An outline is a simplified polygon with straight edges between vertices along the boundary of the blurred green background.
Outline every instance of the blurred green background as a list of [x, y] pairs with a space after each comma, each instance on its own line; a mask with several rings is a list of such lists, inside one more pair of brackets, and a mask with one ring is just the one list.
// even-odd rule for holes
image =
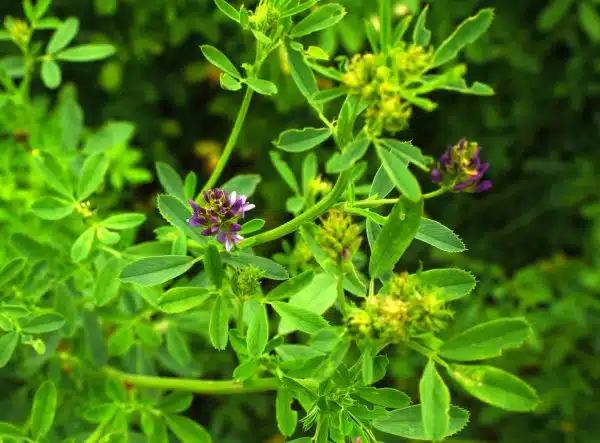
[[[549, 0], [509, 1], [476, 0], [446, 1], [432, 1], [429, 22], [435, 44], [460, 21], [482, 7], [495, 7], [497, 16], [489, 33], [465, 52], [470, 77], [493, 85], [497, 95], [485, 98], [442, 93], [434, 97], [441, 104], [434, 113], [415, 112], [409, 130], [401, 135], [434, 157], [462, 136], [481, 142], [495, 187], [487, 195], [455, 195], [427, 205], [433, 216], [460, 234], [470, 249], [463, 257], [429, 256], [426, 248], [413, 251], [415, 261], [451, 263], [472, 270], [481, 280], [477, 292], [461, 304], [457, 327], [518, 312], [533, 323], [536, 335], [523, 349], [506, 354], [494, 363], [514, 371], [537, 388], [544, 403], [534, 414], [511, 415], [462, 397], [453, 402], [473, 410], [472, 423], [456, 442], [594, 442], [600, 434], [599, 360], [600, 340], [595, 332], [600, 325], [600, 148], [600, 0]], [[108, 41], [119, 47], [116, 55], [105, 62], [65, 66], [64, 79], [75, 85], [88, 127], [97, 128], [107, 121], [130, 121], [136, 126], [134, 145], [143, 152], [142, 164], [152, 171], [155, 160], [167, 161], [182, 173], [193, 170], [206, 179], [220, 153], [241, 99], [241, 94], [220, 90], [217, 72], [203, 60], [198, 46], [207, 42], [218, 47], [239, 64], [251, 57], [252, 36], [243, 34], [215, 8], [211, 0], [54, 0], [51, 13], [60, 18], [75, 16], [81, 20], [80, 41]], [[276, 53], [264, 69], [262, 76], [280, 84], [276, 98], [255, 97], [239, 145], [223, 179], [245, 172], [259, 173], [263, 179], [255, 198], [265, 219], [273, 226], [290, 216], [283, 210], [287, 196], [267, 156], [273, 139], [291, 124], [299, 128], [313, 120]], [[197, 398], [194, 417], [223, 437], [219, 442], [278, 442], [270, 395], [219, 399]], [[340, 25], [319, 35], [317, 43], [332, 54], [353, 54], [366, 48], [362, 22], [375, 14], [376, 0], [340, 0], [349, 13]], [[158, 185], [154, 179], [148, 183], [123, 188], [122, 207], [143, 209], [159, 219], [153, 208]], [[400, 353], [394, 357], [388, 383], [415, 393], [417, 362]], [[207, 367], [215, 377], [230, 375], [235, 363], [228, 356], [216, 356], [206, 348]], [[6, 0], [0, 3], [0, 16], [22, 16], [20, 0]], [[395, 13], [399, 15], [418, 11], [423, 1], [396, 1]], [[55, 98], [37, 81], [34, 94]], [[298, 170], [302, 156], [287, 156], [287, 160]], [[11, 46], [0, 42], [0, 56], [10, 55]]]

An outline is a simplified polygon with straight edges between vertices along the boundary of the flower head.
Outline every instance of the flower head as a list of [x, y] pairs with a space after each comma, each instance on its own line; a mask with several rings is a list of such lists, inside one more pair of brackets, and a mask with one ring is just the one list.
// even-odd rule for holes
[[477, 142], [470, 142], [463, 138], [455, 146], [448, 146], [448, 149], [440, 156], [437, 167], [431, 171], [431, 177], [433, 181], [456, 192], [485, 192], [493, 186], [491, 180], [482, 180], [483, 176], [488, 169], [490, 163], [482, 162], [480, 155], [481, 148]]
[[224, 245], [229, 252], [235, 245], [244, 239], [239, 233], [241, 226], [238, 221], [244, 218], [246, 212], [254, 208], [255, 205], [249, 203], [246, 196], [242, 195], [237, 195], [235, 191], [230, 194], [228, 192], [218, 188], [206, 190], [203, 194], [203, 207], [192, 200], [188, 200], [193, 210], [193, 215], [187, 222], [192, 226], [202, 228], [202, 235], [207, 236], [216, 236], [217, 240]]

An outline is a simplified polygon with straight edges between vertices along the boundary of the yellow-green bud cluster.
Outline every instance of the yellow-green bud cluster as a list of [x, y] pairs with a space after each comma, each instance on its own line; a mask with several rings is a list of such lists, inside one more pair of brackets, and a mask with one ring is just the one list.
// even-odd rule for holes
[[367, 297], [361, 308], [356, 308], [349, 313], [347, 324], [349, 331], [359, 339], [364, 338], [387, 343], [407, 341], [411, 336], [427, 332], [437, 332], [446, 327], [447, 323], [452, 317], [453, 313], [444, 307], [444, 303], [438, 296], [438, 289], [423, 285], [419, 282], [418, 277], [409, 277], [407, 273], [393, 276], [385, 293]]
[[249, 266], [235, 269], [234, 268], [231, 276], [231, 287], [236, 295], [241, 298], [249, 298], [255, 295], [260, 290], [260, 280], [262, 276], [262, 271], [258, 268], [254, 266]]
[[392, 49], [390, 54], [392, 62], [399, 75], [405, 78], [418, 77], [430, 69], [432, 65], [434, 53], [432, 48], [426, 48], [422, 46], [404, 43]]
[[268, 0], [261, 0], [260, 2], [253, 12], [250, 13], [249, 20], [250, 26], [254, 29], [264, 33], [274, 26], [278, 21], [280, 14], [278, 9], [271, 5]]
[[5, 28], [10, 35], [13, 41], [19, 45], [19, 46], [26, 45], [31, 37], [31, 31], [28, 25], [25, 21], [11, 17], [5, 17], [4, 24]]
[[350, 258], [357, 253], [360, 247], [362, 240], [360, 227], [352, 222], [352, 218], [348, 215], [341, 211], [336, 209], [331, 209], [325, 218], [321, 218], [321, 226], [319, 236], [319, 241], [324, 250], [337, 262], [342, 262]]
[[431, 68], [433, 59], [433, 52], [421, 46], [402, 43], [390, 51], [390, 55], [368, 53], [355, 55], [348, 64], [347, 68], [342, 81], [350, 90], [351, 94], [360, 95], [368, 104], [366, 116], [367, 131], [376, 135], [385, 130], [394, 133], [407, 128], [412, 112], [412, 106], [401, 97], [401, 90]]

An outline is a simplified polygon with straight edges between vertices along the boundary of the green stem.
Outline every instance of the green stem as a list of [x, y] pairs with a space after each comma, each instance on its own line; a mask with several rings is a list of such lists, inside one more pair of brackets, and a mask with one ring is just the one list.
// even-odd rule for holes
[[219, 179], [235, 147], [245, 120], [253, 94], [253, 90], [247, 86], [244, 97], [230, 135], [223, 151], [215, 168], [196, 199], [200, 199], [202, 195], [202, 191], [204, 191], [215, 186]]
[[240, 248], [255, 246], [261, 244], [276, 240], [297, 230], [300, 226], [313, 220], [321, 215], [334, 205], [343, 194], [350, 179], [350, 173], [344, 171], [338, 178], [332, 190], [322, 199], [316, 204], [306, 211], [286, 223], [275, 228], [242, 241], [239, 245]]
[[430, 199], [438, 196], [443, 194], [447, 192], [447, 189], [445, 188], [439, 188], [438, 190], [430, 192], [430, 193], [423, 194], [423, 199]]
[[433, 360], [442, 366], [449, 368], [449, 365], [432, 351], [416, 342], [412, 341], [408, 344], [410, 348], [420, 353], [426, 357]]
[[108, 376], [122, 381], [127, 382], [139, 387], [160, 389], [167, 390], [178, 390], [192, 392], [209, 395], [222, 395], [252, 393], [270, 391], [276, 390], [278, 386], [278, 380], [274, 378], [266, 378], [254, 380], [251, 385], [246, 386], [238, 381], [232, 380], [224, 380], [220, 381], [212, 380], [200, 380], [192, 379], [149, 376], [126, 373], [110, 367], [104, 367], [103, 372]]
[[347, 313], [347, 305], [344, 290], [343, 284], [344, 280], [343, 272], [341, 272], [337, 280], [337, 297], [340, 311], [343, 316], [346, 317]]
[[[398, 201], [398, 198], [391, 198], [387, 199], [369, 199], [352, 202], [351, 206], [355, 207], [364, 208], [378, 207], [383, 205], [394, 204]], [[422, 195], [423, 199], [430, 199], [443, 194], [447, 192], [447, 189], [443, 188], [439, 188], [438, 190], [427, 193]]]
[[366, 208], [373, 207], [377, 207], [388, 204], [394, 204], [399, 200], [396, 198], [392, 198], [390, 199], [375, 199], [356, 201], [352, 203], [353, 208], [354, 207], [362, 207]]

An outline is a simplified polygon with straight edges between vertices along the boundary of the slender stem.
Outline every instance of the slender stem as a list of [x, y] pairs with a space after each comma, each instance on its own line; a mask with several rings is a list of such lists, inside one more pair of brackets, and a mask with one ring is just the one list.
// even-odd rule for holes
[[438, 190], [430, 192], [430, 193], [423, 194], [423, 199], [430, 199], [438, 196], [443, 194], [448, 191], [447, 190], [446, 188], [439, 188]]
[[315, 219], [332, 207], [343, 194], [350, 179], [350, 174], [347, 172], [340, 174], [332, 190], [322, 199], [316, 204], [309, 209], [288, 222], [273, 229], [249, 238], [241, 242], [238, 246], [241, 248], [253, 246], [269, 242], [278, 239], [295, 231], [302, 225]]
[[442, 366], [449, 368], [449, 365], [432, 351], [416, 342], [412, 341], [409, 343], [409, 347], [412, 349], [433, 360]]
[[[245, 120], [253, 94], [253, 90], [246, 86], [245, 94], [233, 127], [224, 149], [214, 170], [202, 189], [204, 191], [215, 186], [219, 179], [235, 147]], [[201, 192], [197, 197], [197, 200], [201, 198]]]
[[338, 277], [337, 284], [337, 297], [340, 311], [343, 316], [346, 317], [347, 313], [347, 305], [344, 290], [344, 285], [343, 287], [344, 278], [343, 273], [342, 271]]
[[[391, 198], [387, 199], [369, 199], [352, 202], [353, 207], [360, 207], [364, 208], [377, 207], [384, 205], [391, 204], [395, 204], [398, 200], [398, 198]], [[430, 199], [443, 194], [447, 192], [447, 189], [443, 188], [439, 188], [438, 190], [423, 194], [423, 199]]]
[[396, 198], [392, 198], [388, 199], [370, 199], [352, 202], [352, 206], [357, 207], [367, 207], [365, 208], [373, 207], [377, 207], [388, 204], [394, 204], [399, 200]]
[[212, 380], [200, 380], [192, 379], [149, 376], [126, 373], [110, 367], [104, 367], [103, 372], [108, 376], [140, 387], [161, 389], [168, 390], [178, 390], [210, 395], [217, 395], [240, 394], [258, 392], [262, 392], [276, 390], [278, 386], [278, 380], [274, 378], [266, 378], [255, 380], [249, 385], [245, 385], [235, 380], [224, 380], [220, 381]]
[[244, 336], [245, 334], [244, 313], [244, 302], [245, 301], [240, 298], [238, 298], [238, 305], [239, 303], [238, 310], [237, 327], [241, 335]]

